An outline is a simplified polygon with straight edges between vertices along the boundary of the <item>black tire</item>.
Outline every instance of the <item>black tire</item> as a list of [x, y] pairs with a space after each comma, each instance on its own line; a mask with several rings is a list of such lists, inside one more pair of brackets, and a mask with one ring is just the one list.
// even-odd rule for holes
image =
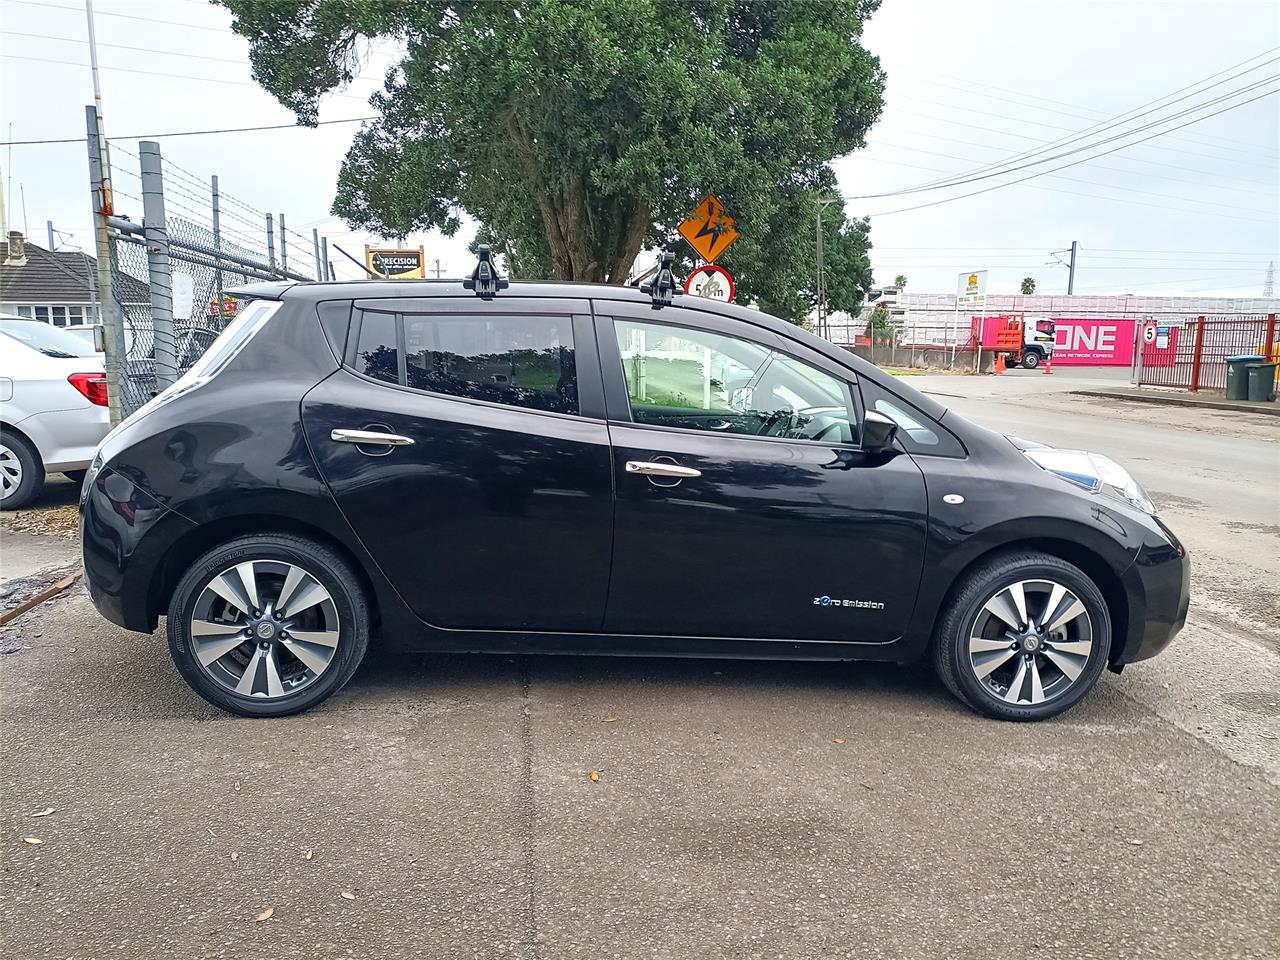
[[1034, 350], [1030, 350], [1023, 353], [1021, 365], [1024, 369], [1035, 369], [1040, 365], [1042, 358], [1039, 352]]
[[[236, 538], [205, 553], [193, 563], [175, 590], [169, 606], [166, 625], [171, 655], [181, 676], [202, 698], [226, 711], [248, 717], [277, 717], [301, 712], [317, 705], [343, 687], [359, 666], [367, 650], [371, 620], [369, 604], [357, 575], [348, 561], [328, 546], [293, 534], [269, 533]], [[211, 579], [234, 565], [250, 560], [275, 560], [301, 567], [328, 591], [336, 609], [341, 637], [328, 668], [296, 692], [269, 699], [239, 695], [214, 680], [195, 657], [190, 625], [197, 601]]]
[[[1111, 622], [1106, 602], [1094, 582], [1075, 565], [1041, 552], [1021, 551], [997, 556], [967, 574], [954, 592], [936, 625], [932, 651], [935, 670], [947, 689], [974, 710], [991, 718], [1018, 721], [1041, 720], [1060, 715], [1078, 703], [1091, 692], [1108, 661], [1111, 638]], [[970, 628], [989, 599], [1012, 583], [1043, 578], [1061, 584], [1074, 593], [1090, 617], [1092, 647], [1087, 661], [1076, 680], [1058, 696], [1038, 704], [1023, 702], [1012, 704], [998, 697], [975, 673], [969, 654]]]
[[87, 475], [87, 470], [77, 470], [73, 471], [64, 471], [62, 475], [78, 486], [83, 486], [84, 480]]
[[[14, 486], [11, 472], [6, 469], [0, 482], [10, 492], [0, 500], [0, 509], [5, 511], [21, 509], [29, 505], [42, 491], [45, 479], [43, 462], [34, 446], [23, 436], [8, 430], [0, 430], [0, 443], [16, 461], [21, 474], [18, 482]], [[5, 466], [0, 463], [0, 471]]]

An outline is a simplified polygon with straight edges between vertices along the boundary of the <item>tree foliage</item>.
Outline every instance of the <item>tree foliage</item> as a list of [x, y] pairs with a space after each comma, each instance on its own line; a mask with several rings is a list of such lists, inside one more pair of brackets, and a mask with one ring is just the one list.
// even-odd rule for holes
[[1021, 290], [1022, 294], [1027, 295], [1033, 294], [1036, 288], [1036, 280], [1032, 277], [1027, 276], [1021, 282]]
[[[306, 125], [316, 123], [320, 97], [356, 78], [373, 43], [396, 43], [402, 54], [371, 102], [379, 116], [358, 131], [341, 170], [333, 211], [351, 226], [391, 237], [434, 228], [454, 234], [464, 211], [480, 223], [480, 239], [504, 254], [513, 276], [623, 282], [643, 246], [673, 242], [675, 226], [707, 192], [714, 190], [737, 220], [743, 238], [722, 258], [745, 298], [797, 320], [813, 305], [814, 197], [835, 185], [828, 161], [863, 146], [865, 134], [880, 112], [884, 78], [877, 59], [860, 46], [861, 26], [880, 0], [371, 0], [218, 0], [234, 14], [233, 28], [250, 42], [255, 78]], [[871, 280], [866, 258], [867, 227], [829, 207], [826, 255], [833, 309], [852, 309]]]
[[900, 289], [903, 289], [907, 285], [908, 279], [906, 275], [900, 274], [895, 277], [894, 285]]

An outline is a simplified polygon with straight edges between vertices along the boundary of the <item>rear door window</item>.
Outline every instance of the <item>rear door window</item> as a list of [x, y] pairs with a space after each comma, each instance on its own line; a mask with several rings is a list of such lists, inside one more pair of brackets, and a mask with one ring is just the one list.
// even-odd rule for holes
[[366, 310], [361, 312], [356, 345], [349, 362], [362, 375], [418, 390], [460, 398], [484, 401], [546, 412], [577, 414], [579, 410], [572, 317], [546, 314], [506, 315], [393, 314]]

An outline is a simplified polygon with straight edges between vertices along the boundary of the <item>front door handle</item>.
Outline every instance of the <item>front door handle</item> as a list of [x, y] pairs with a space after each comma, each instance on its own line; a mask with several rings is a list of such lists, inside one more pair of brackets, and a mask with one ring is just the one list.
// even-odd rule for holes
[[675, 478], [696, 478], [701, 476], [701, 471], [696, 469], [665, 462], [627, 461], [625, 465], [625, 472], [629, 474]]
[[394, 434], [375, 431], [352, 429], [333, 429], [330, 436], [333, 441], [365, 445], [382, 445], [397, 446], [412, 445], [415, 441], [411, 438]]

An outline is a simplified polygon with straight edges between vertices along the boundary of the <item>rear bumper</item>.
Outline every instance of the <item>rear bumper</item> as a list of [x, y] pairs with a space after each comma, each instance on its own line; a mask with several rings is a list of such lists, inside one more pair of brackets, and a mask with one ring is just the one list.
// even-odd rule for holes
[[93, 458], [95, 449], [110, 429], [109, 412], [107, 407], [86, 404], [72, 409], [41, 412], [25, 418], [15, 423], [15, 427], [25, 433], [36, 447], [47, 472], [84, 469]]
[[1173, 543], [1160, 548], [1144, 545], [1125, 577], [1129, 599], [1129, 622], [1125, 643], [1114, 658], [1114, 664], [1130, 663], [1154, 657], [1168, 646], [1184, 626], [1189, 609], [1191, 561], [1179, 544]]
[[158, 619], [151, 603], [151, 594], [162, 572], [161, 565], [170, 546], [195, 527], [189, 521], [162, 505], [122, 474], [105, 467], [82, 491], [80, 527], [85, 578], [93, 604], [106, 619], [130, 630], [147, 633], [154, 631]]

